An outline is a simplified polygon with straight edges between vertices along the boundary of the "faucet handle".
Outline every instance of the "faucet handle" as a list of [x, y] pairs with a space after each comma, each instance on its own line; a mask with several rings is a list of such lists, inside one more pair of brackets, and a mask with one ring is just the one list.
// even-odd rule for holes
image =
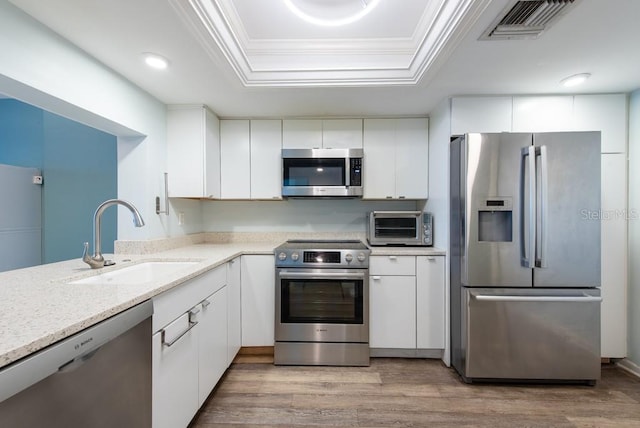
[[89, 252], [89, 244], [88, 242], [84, 242], [84, 247], [82, 256], [82, 260], [87, 263], [90, 259]]

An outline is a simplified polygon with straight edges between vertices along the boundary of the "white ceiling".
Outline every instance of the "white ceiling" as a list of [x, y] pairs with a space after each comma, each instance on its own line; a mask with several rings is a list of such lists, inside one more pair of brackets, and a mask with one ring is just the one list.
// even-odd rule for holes
[[[167, 104], [205, 104], [222, 117], [379, 116], [428, 114], [443, 98], [455, 95], [484, 94], [549, 94], [577, 92], [558, 85], [561, 79], [575, 73], [588, 72], [593, 75], [578, 91], [588, 93], [627, 92], [640, 88], [640, 24], [640, 0], [575, 0], [578, 4], [536, 40], [478, 41], [479, 37], [512, 0], [382, 0], [376, 9], [356, 24], [348, 27], [317, 27], [303, 23], [283, 8], [279, 0], [11, 0], [15, 5]], [[198, 4], [217, 9], [227, 23], [208, 28], [197, 20], [189, 4]], [[170, 59], [170, 68], [163, 72], [149, 70], [141, 61], [142, 52], [156, 52]], [[235, 37], [211, 37], [210, 29], [226, 31]], [[238, 56], [229, 55], [236, 48]]]

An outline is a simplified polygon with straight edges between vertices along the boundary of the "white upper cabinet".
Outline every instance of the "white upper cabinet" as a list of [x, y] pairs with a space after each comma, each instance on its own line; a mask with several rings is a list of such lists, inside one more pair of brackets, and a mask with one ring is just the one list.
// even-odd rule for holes
[[451, 101], [451, 135], [461, 135], [467, 133], [489, 133], [509, 132], [512, 128], [512, 97], [467, 97], [463, 98], [453, 98]]
[[287, 149], [296, 148], [316, 149], [325, 148], [362, 148], [363, 144], [362, 139], [362, 119], [285, 119], [282, 125], [282, 147]]
[[168, 191], [170, 197], [211, 198], [220, 198], [220, 154], [219, 121], [217, 117], [204, 106], [170, 106], [168, 110], [167, 123]]
[[395, 194], [395, 144], [393, 144], [395, 136], [395, 119], [365, 119], [364, 126], [363, 192], [364, 192], [363, 198], [368, 199], [378, 199], [393, 198]]
[[363, 148], [363, 119], [334, 119], [322, 121], [323, 148]]
[[627, 109], [627, 100], [625, 94], [607, 94], [605, 95], [576, 95], [574, 98], [574, 129], [578, 131], [601, 131], [601, 149], [602, 153], [626, 153]]
[[251, 195], [250, 144], [250, 124], [249, 120], [222, 120], [220, 123], [220, 148], [221, 194], [221, 199], [249, 199]]
[[513, 132], [546, 132], [569, 131], [573, 129], [573, 96], [524, 96], [522, 97], [513, 97]]
[[283, 129], [282, 142], [282, 148], [305, 148], [309, 149], [318, 148], [322, 148], [322, 121], [318, 120], [292, 119], [288, 120], [284, 119], [282, 125]]
[[250, 125], [250, 195], [251, 199], [281, 199], [282, 179], [281, 165], [282, 133], [282, 120], [251, 120]]
[[399, 199], [426, 199], [428, 196], [428, 119], [396, 119], [396, 154], [395, 158], [396, 170], [396, 194]]
[[426, 199], [428, 195], [428, 118], [404, 118], [402, 119], [364, 119], [364, 158], [363, 162], [364, 188], [363, 199]]

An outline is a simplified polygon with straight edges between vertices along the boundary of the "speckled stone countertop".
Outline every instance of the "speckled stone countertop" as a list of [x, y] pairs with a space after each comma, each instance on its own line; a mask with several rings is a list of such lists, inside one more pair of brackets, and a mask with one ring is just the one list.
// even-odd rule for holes
[[[94, 270], [78, 259], [0, 273], [0, 368], [127, 309], [243, 254], [273, 254], [273, 249], [283, 241], [273, 242], [230, 244], [199, 244], [146, 255], [121, 254], [107, 257], [116, 261], [116, 265]], [[195, 261], [199, 262], [165, 276], [161, 281], [130, 285], [107, 284], [69, 284], [70, 281], [125, 267], [145, 261]]]

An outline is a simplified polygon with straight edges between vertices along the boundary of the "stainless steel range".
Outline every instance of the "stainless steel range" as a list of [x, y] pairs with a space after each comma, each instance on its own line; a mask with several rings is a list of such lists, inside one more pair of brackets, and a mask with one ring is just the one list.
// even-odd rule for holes
[[368, 274], [370, 250], [359, 240], [291, 240], [276, 249], [275, 343], [274, 362], [278, 365], [314, 365], [369, 366], [369, 291]]

